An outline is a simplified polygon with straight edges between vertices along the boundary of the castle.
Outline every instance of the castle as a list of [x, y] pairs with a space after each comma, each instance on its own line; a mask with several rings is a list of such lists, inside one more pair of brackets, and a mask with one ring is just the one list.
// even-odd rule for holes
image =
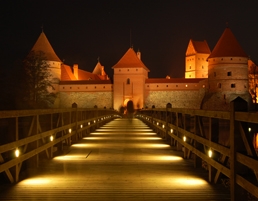
[[[249, 91], [249, 77], [248, 68], [250, 68], [251, 63], [230, 29], [226, 28], [217, 43], [214, 49], [211, 51], [206, 41], [198, 41], [190, 40], [186, 51], [185, 64], [185, 78], [149, 78], [147, 73], [150, 71], [141, 59], [141, 53], [129, 48], [121, 58], [112, 68], [114, 70], [113, 83], [109, 78], [100, 62], [98, 61], [93, 71], [89, 72], [79, 69], [78, 65], [69, 66], [63, 63], [56, 54], [43, 31], [31, 50], [44, 52], [52, 75], [52, 82], [55, 88], [55, 92], [58, 96], [53, 106], [56, 108], [70, 108], [74, 102], [81, 108], [93, 108], [94, 106], [100, 108], [113, 108], [117, 110], [121, 107], [126, 105], [129, 100], [133, 101], [134, 107], [138, 109], [150, 107], [163, 108], [170, 102], [174, 108], [208, 109], [217, 110], [228, 110], [230, 101], [237, 97], [241, 97], [250, 105], [252, 101]], [[256, 87], [254, 95], [256, 99]]]

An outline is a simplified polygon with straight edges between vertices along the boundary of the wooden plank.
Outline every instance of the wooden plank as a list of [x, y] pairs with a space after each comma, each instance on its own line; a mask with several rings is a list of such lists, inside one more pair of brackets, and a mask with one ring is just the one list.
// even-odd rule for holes
[[258, 198], [258, 187], [245, 179], [241, 176], [240, 175], [236, 175], [236, 181], [238, 185], [242, 187], [242, 188], [246, 190], [257, 198]]

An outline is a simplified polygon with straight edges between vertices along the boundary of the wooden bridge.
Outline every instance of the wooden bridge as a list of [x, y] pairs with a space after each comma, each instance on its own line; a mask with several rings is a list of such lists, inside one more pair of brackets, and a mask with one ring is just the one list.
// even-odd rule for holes
[[[0, 177], [1, 181], [0, 196], [1, 200], [94, 200], [239, 200], [257, 199], [258, 195], [257, 178], [258, 164], [256, 152], [247, 128], [255, 129], [258, 123], [257, 114], [242, 112], [225, 112], [166, 108], [139, 111], [134, 119], [120, 118], [116, 111], [103, 109], [87, 109], [46, 110], [1, 112]], [[227, 122], [230, 126], [229, 133], [234, 135], [235, 146], [228, 146], [226, 137], [221, 139], [216, 131], [221, 130], [220, 126], [227, 130]], [[240, 138], [235, 134], [239, 133]]]

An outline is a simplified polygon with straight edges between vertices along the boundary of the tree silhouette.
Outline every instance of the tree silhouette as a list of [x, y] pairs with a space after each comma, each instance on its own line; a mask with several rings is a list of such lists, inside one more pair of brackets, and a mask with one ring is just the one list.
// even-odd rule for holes
[[46, 60], [45, 54], [41, 51], [36, 51], [38, 52], [31, 51], [25, 59], [22, 64], [22, 70], [20, 82], [20, 88], [23, 89], [18, 92], [18, 96], [22, 103], [22, 109], [50, 108], [56, 97], [56, 94], [50, 92], [53, 87], [51, 83], [51, 74], [49, 69], [49, 65]]

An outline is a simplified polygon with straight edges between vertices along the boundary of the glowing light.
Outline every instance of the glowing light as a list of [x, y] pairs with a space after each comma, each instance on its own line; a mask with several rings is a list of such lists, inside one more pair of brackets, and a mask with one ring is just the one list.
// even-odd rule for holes
[[251, 127], [250, 128], [249, 126], [248, 131], [251, 132]]
[[159, 122], [157, 122], [157, 125], [159, 125]]
[[83, 125], [81, 123], [80, 128], [83, 128]]
[[211, 159], [213, 153], [211, 149], [208, 151], [208, 155]]
[[73, 132], [72, 131], [71, 127], [69, 130], [69, 133]]
[[52, 142], [54, 138], [51, 134], [50, 139], [51, 143]]
[[170, 132], [173, 133], [173, 129], [171, 129]]
[[182, 157], [176, 156], [161, 156], [160, 158], [161, 160], [170, 161], [178, 161], [183, 160]]
[[162, 128], [165, 128], [165, 125], [163, 123]]
[[27, 179], [23, 181], [21, 181], [22, 184], [31, 185], [39, 185], [46, 184], [50, 183], [50, 179], [42, 178], [34, 178], [32, 179]]
[[96, 120], [94, 120], [94, 123], [96, 123]]
[[207, 182], [205, 180], [197, 178], [191, 177], [185, 177], [187, 178], [181, 177], [183, 178], [175, 178], [173, 179], [175, 183], [176, 183], [181, 186], [190, 186], [194, 187], [195, 185], [197, 188], [197, 185], [207, 185]]
[[20, 156], [20, 152], [18, 148], [15, 150], [15, 156], [18, 157]]
[[90, 125], [90, 122], [88, 122], [88, 125]]
[[188, 87], [187, 83], [185, 86], [186, 87]]
[[186, 139], [186, 136], [183, 136], [183, 140], [185, 143]]
[[67, 155], [63, 156], [58, 156], [53, 159], [56, 160], [68, 160], [66, 161], [75, 160], [85, 160], [86, 159], [86, 155]]

